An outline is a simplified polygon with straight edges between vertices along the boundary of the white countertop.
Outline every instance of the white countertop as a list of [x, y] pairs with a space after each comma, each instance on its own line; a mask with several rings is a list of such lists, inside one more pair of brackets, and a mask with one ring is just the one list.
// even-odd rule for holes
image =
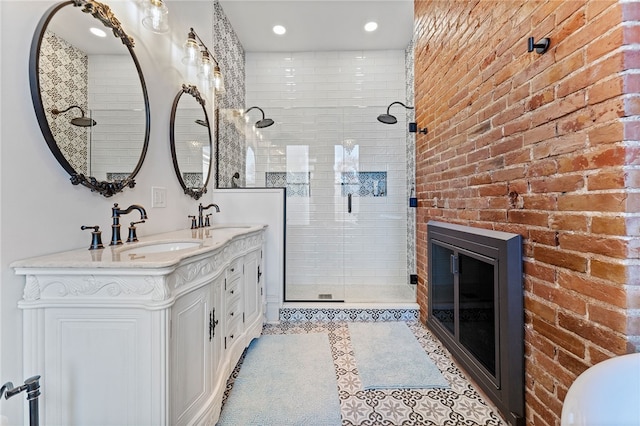
[[[235, 238], [264, 229], [267, 225], [261, 224], [228, 224], [196, 229], [188, 229], [141, 237], [138, 242], [113, 246], [109, 246], [103, 237], [105, 248], [96, 250], [80, 249], [14, 261], [10, 266], [16, 269], [16, 273], [28, 273], [28, 269], [37, 268], [59, 268], [63, 269], [74, 268], [107, 268], [111, 269], [132, 268], [141, 268], [141, 269], [170, 267], [178, 264], [185, 258], [207, 253], [222, 247]], [[183, 243], [186, 242], [196, 242], [197, 246], [177, 250], [148, 253], [143, 248], [154, 244], [165, 243]], [[141, 253], [136, 253], [136, 248], [142, 248]]]

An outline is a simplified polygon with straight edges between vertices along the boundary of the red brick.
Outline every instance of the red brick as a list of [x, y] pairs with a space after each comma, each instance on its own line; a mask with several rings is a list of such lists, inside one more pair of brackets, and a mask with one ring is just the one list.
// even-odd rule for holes
[[560, 271], [558, 275], [558, 282], [560, 286], [569, 290], [577, 292], [595, 301], [603, 302], [623, 309], [626, 305], [626, 297], [624, 288], [619, 285], [604, 282], [596, 278], [573, 273]]
[[560, 248], [573, 251], [600, 254], [621, 259], [626, 258], [627, 252], [627, 246], [626, 242], [619, 238], [609, 237], [595, 236], [576, 233], [561, 233], [559, 237]]
[[553, 214], [551, 217], [550, 224], [551, 228], [557, 230], [576, 231], [576, 232], [580, 231], [585, 232], [588, 230], [588, 222], [587, 217], [583, 215], [565, 214]]
[[627, 272], [625, 266], [620, 263], [595, 259], [591, 259], [591, 274], [596, 277], [622, 284], [627, 282]]
[[619, 236], [626, 235], [626, 222], [624, 217], [620, 216], [595, 216], [592, 218], [591, 231], [592, 233], [597, 234], [614, 235]]
[[587, 259], [580, 255], [550, 248], [543, 246], [536, 246], [534, 249], [534, 256], [536, 260], [552, 265], [558, 266], [579, 272], [585, 272], [587, 268]]
[[606, 348], [616, 354], [620, 355], [626, 353], [626, 340], [623, 335], [612, 332], [612, 330], [598, 325], [588, 321], [586, 318], [575, 315], [569, 315], [559, 311], [558, 316], [558, 325], [564, 329], [571, 331], [588, 341], [602, 348]]
[[625, 203], [627, 196], [622, 193], [597, 193], [595, 194], [565, 195], [559, 196], [558, 203], [559, 210], [564, 211], [584, 211], [607, 212], [620, 212], [625, 211]]

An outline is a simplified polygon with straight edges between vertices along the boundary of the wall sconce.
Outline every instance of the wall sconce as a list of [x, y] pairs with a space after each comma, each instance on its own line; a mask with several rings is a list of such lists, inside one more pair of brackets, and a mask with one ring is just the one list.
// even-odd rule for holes
[[380, 114], [377, 118], [381, 123], [388, 124], [396, 124], [397, 122], [397, 118], [389, 113], [391, 107], [395, 104], [399, 104], [406, 108], [407, 109], [414, 109], [414, 107], [404, 105], [402, 102], [396, 101], [390, 104], [387, 109], [387, 113], [385, 114]]
[[529, 37], [528, 40], [528, 52], [532, 52], [535, 47], [536, 53], [541, 54], [545, 53], [548, 49], [550, 45], [550, 39], [548, 38], [544, 38], [542, 39], [537, 43], [534, 42], [534, 37]]
[[189, 66], [199, 66], [198, 77], [204, 81], [213, 85], [215, 91], [220, 92], [224, 91], [224, 80], [217, 61], [210, 52], [206, 45], [202, 41], [193, 28], [190, 28], [187, 40], [183, 46], [184, 54], [182, 62]]
[[159, 34], [168, 32], [169, 28], [168, 21], [168, 10], [166, 6], [163, 2], [163, 0], [146, 0], [144, 12], [145, 16], [142, 20], [143, 26], [153, 32]]
[[96, 121], [90, 118], [85, 116], [84, 110], [79, 106], [75, 105], [71, 105], [71, 106], [63, 110], [59, 110], [55, 108], [51, 110], [51, 113], [57, 116], [58, 114], [65, 113], [73, 108], [77, 108], [81, 111], [81, 116], [73, 118], [70, 121], [71, 124], [79, 127], [91, 127], [97, 125]]
[[427, 134], [427, 128], [418, 128], [417, 123], [413, 122], [410, 122], [408, 128], [409, 128], [409, 132], [414, 133], [418, 133], [416, 132], [423, 134]]
[[256, 122], [255, 125], [256, 128], [265, 128], [270, 126], [274, 124], [274, 120], [265, 117], [264, 111], [260, 108], [256, 106], [253, 106], [245, 111], [245, 114], [254, 109], [258, 109], [262, 114], [262, 119]]

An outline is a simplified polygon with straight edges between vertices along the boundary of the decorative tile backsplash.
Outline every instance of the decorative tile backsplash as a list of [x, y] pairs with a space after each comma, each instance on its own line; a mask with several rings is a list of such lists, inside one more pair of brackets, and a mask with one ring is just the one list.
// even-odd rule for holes
[[310, 173], [300, 172], [265, 172], [265, 187], [286, 187], [286, 193], [287, 197], [310, 197]]
[[203, 183], [203, 173], [191, 172], [183, 172], [183, 180], [187, 188], [201, 188]]
[[419, 309], [352, 309], [330, 308], [280, 308], [280, 321], [287, 322], [350, 322], [354, 321], [365, 322], [406, 321], [414, 321], [419, 320]]
[[346, 196], [350, 194], [361, 197], [383, 197], [387, 196], [387, 172], [342, 172], [342, 180], [340, 183], [342, 187], [342, 196]]

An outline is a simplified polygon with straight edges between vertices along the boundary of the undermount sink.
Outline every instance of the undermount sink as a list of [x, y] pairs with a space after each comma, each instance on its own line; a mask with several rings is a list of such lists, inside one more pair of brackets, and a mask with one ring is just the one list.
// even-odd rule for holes
[[123, 254], [145, 254], [158, 253], [171, 252], [188, 249], [198, 248], [202, 247], [202, 242], [196, 241], [171, 241], [169, 242], [166, 241], [154, 243], [144, 244], [144, 243], [129, 247], [124, 247], [117, 250], [118, 253]]

